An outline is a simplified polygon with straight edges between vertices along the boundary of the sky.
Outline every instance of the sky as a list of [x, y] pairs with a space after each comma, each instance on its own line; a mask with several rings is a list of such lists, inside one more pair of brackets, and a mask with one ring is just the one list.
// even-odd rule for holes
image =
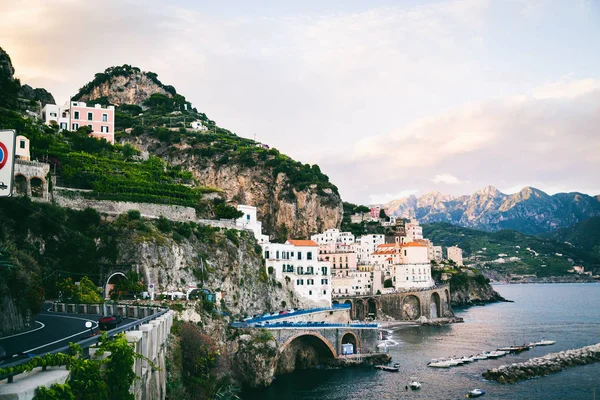
[[0, 46], [10, 54], [20, 82], [48, 89], [61, 104], [106, 67], [127, 63], [158, 74], [161, 81], [174, 87], [217, 124], [243, 136], [261, 141], [304, 163], [318, 164], [338, 187], [344, 201], [369, 204], [435, 191], [454, 195], [469, 194], [490, 184], [509, 194], [529, 185], [551, 193], [576, 191], [594, 195], [600, 195], [600, 2], [595, 0], [441, 0], [437, 1], [345, 0], [173, 1], [145, 0], [106, 0], [99, 2], [80, 0], [0, 0]]

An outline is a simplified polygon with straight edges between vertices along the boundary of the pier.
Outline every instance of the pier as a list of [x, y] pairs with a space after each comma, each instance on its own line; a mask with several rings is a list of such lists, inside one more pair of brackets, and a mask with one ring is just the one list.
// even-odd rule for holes
[[560, 371], [566, 368], [578, 365], [584, 365], [600, 361], [600, 343], [588, 346], [582, 348], [553, 353], [548, 354], [542, 357], [533, 358], [524, 362], [501, 366], [487, 371], [483, 373], [483, 377], [489, 380], [493, 380], [504, 384], [509, 383], [513, 383], [524, 380], [547, 375]]

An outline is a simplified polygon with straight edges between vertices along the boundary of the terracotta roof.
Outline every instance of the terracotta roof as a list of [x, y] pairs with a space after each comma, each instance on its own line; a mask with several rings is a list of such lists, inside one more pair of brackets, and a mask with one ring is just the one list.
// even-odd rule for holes
[[374, 252], [373, 251], [372, 255], [376, 255], [393, 254], [398, 254], [393, 250], [379, 250]]
[[376, 247], [380, 248], [384, 248], [395, 247], [396, 245], [395, 243], [392, 243], [388, 244], [381, 244]]
[[403, 246], [401, 247], [427, 247], [427, 245], [415, 242], [409, 242], [401, 245]]
[[289, 239], [288, 242], [293, 245], [299, 247], [310, 247], [315, 246], [313, 247], [318, 247], [317, 243], [312, 240], [297, 240]]

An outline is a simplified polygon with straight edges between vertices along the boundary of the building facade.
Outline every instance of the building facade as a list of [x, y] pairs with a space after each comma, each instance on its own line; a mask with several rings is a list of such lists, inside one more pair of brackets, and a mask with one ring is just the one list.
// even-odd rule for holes
[[104, 107], [96, 103], [93, 107], [88, 107], [85, 102], [71, 101], [62, 106], [47, 104], [42, 110], [42, 118], [47, 125], [56, 124], [62, 130], [68, 130], [75, 131], [81, 127], [87, 126], [92, 129], [91, 135], [100, 139], [104, 139], [109, 143], [114, 144], [114, 133], [115, 111], [114, 106]]
[[257, 208], [253, 206], [245, 205], [237, 205], [238, 212], [239, 210], [245, 214], [236, 220], [236, 227], [239, 229], [243, 229], [252, 231], [255, 237], [256, 241], [260, 244], [269, 242], [269, 235], [262, 235], [262, 222], [258, 221], [257, 216]]
[[461, 249], [457, 246], [447, 247], [447, 254], [448, 260], [454, 261], [455, 262], [457, 266], [463, 266], [463, 262], [462, 249]]
[[314, 306], [331, 307], [332, 287], [330, 262], [319, 260], [319, 246], [313, 240], [288, 240], [285, 244], [269, 243], [263, 243], [262, 246], [267, 272], [269, 276], [273, 277], [284, 285], [291, 285], [295, 293], [303, 300], [313, 302]]

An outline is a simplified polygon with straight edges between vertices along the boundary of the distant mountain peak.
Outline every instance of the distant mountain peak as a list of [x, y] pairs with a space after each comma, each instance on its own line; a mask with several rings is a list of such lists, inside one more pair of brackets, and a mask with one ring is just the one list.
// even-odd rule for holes
[[384, 205], [389, 214], [404, 217], [408, 216], [418, 218], [422, 223], [439, 222], [446, 222], [462, 226], [492, 231], [502, 229], [512, 229], [531, 234], [551, 231], [559, 227], [569, 226], [590, 217], [600, 216], [600, 196], [594, 197], [579, 193], [562, 193], [551, 196], [536, 188], [528, 186], [516, 193], [509, 195], [503, 193], [493, 186], [489, 185], [471, 195], [455, 197], [434, 191], [425, 194], [414, 201], [400, 200], [391, 201]]

